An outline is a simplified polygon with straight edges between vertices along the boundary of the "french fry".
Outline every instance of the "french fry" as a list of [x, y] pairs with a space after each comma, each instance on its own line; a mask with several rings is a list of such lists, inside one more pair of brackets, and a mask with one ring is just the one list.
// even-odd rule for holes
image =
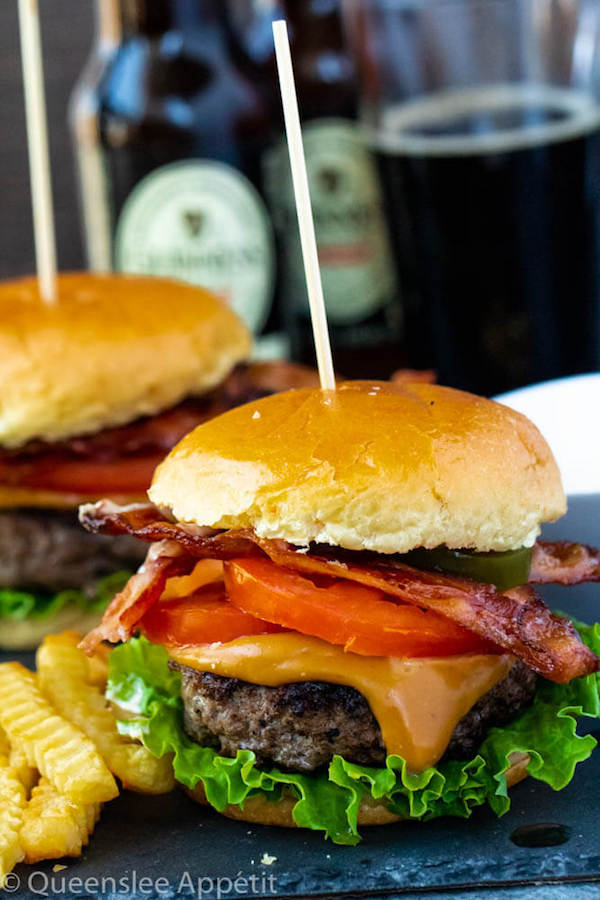
[[84, 808], [86, 813], [86, 819], [85, 823], [87, 830], [88, 836], [91, 835], [100, 817], [102, 806], [101, 804], [90, 804]]
[[11, 750], [10, 743], [8, 737], [2, 727], [0, 725], [0, 757], [9, 757]]
[[24, 786], [27, 797], [40, 776], [36, 769], [29, 766], [24, 753], [18, 747], [11, 747], [8, 737], [4, 730], [0, 725], [0, 758], [6, 758], [8, 765], [15, 771], [17, 776]]
[[24, 853], [20, 839], [20, 832], [26, 801], [25, 789], [14, 769], [8, 765], [8, 760], [3, 755], [0, 759], [0, 890], [4, 887], [7, 874], [11, 872], [16, 863], [23, 859]]
[[[91, 657], [86, 656], [87, 670], [88, 675], [87, 680], [90, 684], [95, 685], [103, 691], [105, 689], [108, 677], [108, 660], [110, 653], [110, 648], [102, 643]], [[71, 639], [76, 641], [78, 645], [81, 640], [81, 636], [71, 632], [67, 634], [74, 636]]]
[[86, 682], [88, 675], [86, 655], [77, 647], [79, 637], [68, 632], [47, 637], [38, 650], [37, 657], [38, 676], [41, 690], [61, 714], [79, 728], [93, 741], [111, 772], [119, 778], [125, 788], [144, 793], [157, 794], [169, 792], [175, 786], [170, 758], [157, 759], [142, 745], [119, 734], [115, 717], [99, 688]]
[[83, 846], [87, 845], [89, 837], [99, 816], [100, 804], [90, 804], [84, 805], [72, 803], [57, 791], [53, 784], [45, 778], [41, 778], [39, 784], [33, 789], [31, 798], [25, 809], [20, 834], [20, 842], [25, 855], [25, 862], [32, 864], [43, 860], [61, 858], [65, 856], [80, 856]]
[[0, 723], [12, 744], [24, 752], [28, 765], [34, 767], [54, 785], [58, 791], [74, 803], [84, 804], [104, 802], [118, 796], [118, 789], [114, 779], [92, 741], [68, 721], [57, 714], [38, 688], [34, 675], [18, 663], [0, 664]]
[[36, 769], [29, 766], [24, 753], [18, 747], [11, 747], [9, 739], [4, 729], [0, 725], [0, 757], [6, 757], [11, 768], [15, 770], [18, 778], [23, 783], [28, 797], [31, 789], [38, 780], [39, 774]]
[[9, 758], [9, 764], [16, 772], [18, 777], [24, 786], [28, 798], [39, 777], [39, 773], [35, 767], [31, 767], [23, 750], [20, 747], [16, 746], [10, 749]]

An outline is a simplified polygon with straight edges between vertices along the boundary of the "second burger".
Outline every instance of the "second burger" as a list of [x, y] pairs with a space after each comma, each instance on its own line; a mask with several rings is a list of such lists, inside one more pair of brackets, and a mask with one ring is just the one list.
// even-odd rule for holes
[[0, 373], [3, 389], [0, 404], [0, 649], [34, 648], [44, 634], [67, 627], [89, 628], [144, 555], [138, 541], [126, 538], [109, 538], [87, 534], [78, 526], [76, 510], [80, 502], [106, 496], [127, 504], [144, 497], [155, 468], [168, 451], [194, 426], [244, 401], [314, 378], [311, 372], [280, 364], [247, 366], [252, 341], [245, 327], [224, 302], [205, 290], [165, 279], [71, 273], [59, 277], [59, 302], [49, 307], [40, 300], [36, 279], [28, 278], [7, 282], [0, 287]]

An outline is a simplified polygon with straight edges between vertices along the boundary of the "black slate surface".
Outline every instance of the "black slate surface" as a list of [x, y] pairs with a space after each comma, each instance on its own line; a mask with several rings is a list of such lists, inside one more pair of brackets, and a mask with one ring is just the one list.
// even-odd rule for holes
[[[126, 794], [107, 806], [83, 859], [65, 861], [66, 868], [54, 874], [53, 863], [16, 869], [11, 894], [18, 899], [40, 896], [82, 897], [175, 898], [340, 896], [350, 898], [434, 897], [444, 900], [459, 897], [506, 900], [583, 900], [600, 896], [600, 753], [598, 749], [590, 761], [579, 766], [573, 783], [559, 794], [530, 779], [512, 789], [513, 810], [500, 820], [484, 808], [476, 811], [470, 819], [400, 824], [367, 830], [362, 844], [353, 848], [335, 847], [314, 833], [254, 826], [230, 821], [192, 803], [181, 792], [155, 798]], [[600, 496], [571, 498], [568, 517], [545, 530], [545, 536], [600, 544]], [[574, 588], [550, 588], [544, 592], [548, 602], [585, 620], [600, 618], [600, 586], [587, 585]], [[565, 828], [566, 842], [556, 846], [528, 848], [516, 846], [509, 837], [517, 827], [547, 823]], [[600, 736], [600, 724], [592, 723], [590, 730]], [[263, 863], [264, 854], [275, 859]]]

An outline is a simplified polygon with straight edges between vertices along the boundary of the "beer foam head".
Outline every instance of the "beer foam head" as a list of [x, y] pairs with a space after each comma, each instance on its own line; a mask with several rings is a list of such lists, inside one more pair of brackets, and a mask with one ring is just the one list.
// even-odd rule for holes
[[413, 156], [458, 156], [507, 152], [575, 138], [586, 134], [600, 127], [600, 106], [592, 95], [579, 90], [541, 85], [505, 85], [451, 89], [391, 107], [384, 113], [379, 128], [369, 130], [370, 141], [380, 152]]

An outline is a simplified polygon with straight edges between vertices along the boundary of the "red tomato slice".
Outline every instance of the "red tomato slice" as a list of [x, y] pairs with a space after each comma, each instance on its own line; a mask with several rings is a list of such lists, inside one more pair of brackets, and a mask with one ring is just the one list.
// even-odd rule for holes
[[171, 599], [162, 599], [145, 614], [140, 623], [141, 632], [153, 643], [170, 646], [185, 646], [199, 644], [231, 641], [239, 637], [280, 632], [282, 628], [259, 619], [238, 609], [226, 599], [224, 584], [222, 583], [209, 585], [186, 597]]
[[22, 462], [6, 462], [0, 465], [0, 483], [14, 487], [25, 487], [33, 489], [101, 496], [124, 494], [143, 494], [150, 485], [154, 470], [164, 457], [164, 454], [152, 454], [145, 456], [136, 456], [108, 462], [45, 456], [34, 461]]
[[407, 604], [399, 604], [378, 590], [342, 580], [319, 580], [327, 586], [318, 586], [312, 580], [285, 569], [264, 558], [235, 559], [224, 563], [225, 581], [228, 596], [234, 605], [244, 612], [295, 631], [318, 637], [362, 655], [411, 657], [442, 656], [473, 652], [498, 652], [496, 648], [465, 629], [438, 615]]

